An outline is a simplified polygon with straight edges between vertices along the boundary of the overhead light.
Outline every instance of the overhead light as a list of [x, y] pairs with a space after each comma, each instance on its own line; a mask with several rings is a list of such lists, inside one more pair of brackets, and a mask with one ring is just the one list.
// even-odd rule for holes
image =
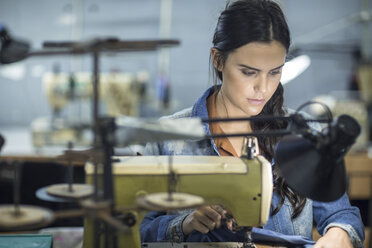
[[72, 14], [64, 14], [60, 16], [57, 21], [59, 25], [64, 26], [71, 26], [75, 24], [76, 24], [77, 20], [76, 16]]
[[285, 63], [283, 67], [281, 79], [281, 82], [283, 85], [289, 82], [301, 74], [310, 66], [311, 62], [310, 57], [307, 55], [301, 55]]

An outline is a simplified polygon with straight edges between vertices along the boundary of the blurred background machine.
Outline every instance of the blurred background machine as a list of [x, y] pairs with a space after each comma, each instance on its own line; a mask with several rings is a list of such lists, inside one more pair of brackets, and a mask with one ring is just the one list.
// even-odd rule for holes
[[[108, 115], [114, 117], [121, 115], [138, 116], [140, 99], [145, 89], [149, 79], [149, 74], [145, 71], [138, 72], [137, 75], [130, 73], [122, 73], [113, 71], [110, 73], [100, 73], [100, 96], [104, 101]], [[57, 71], [50, 73], [46, 73], [43, 77], [43, 87], [49, 103], [56, 117], [58, 117], [59, 112], [67, 105], [69, 101], [91, 99], [93, 94], [92, 83], [92, 74], [87, 72], [85, 73], [74, 73], [70, 75], [66, 73], [62, 73]]]
[[371, 142], [372, 144], [372, 65], [370, 60], [369, 63], [363, 63], [359, 66], [358, 71], [358, 87], [361, 93], [361, 98], [367, 107], [368, 115], [369, 133], [369, 142]]
[[[66, 73], [59, 72], [57, 67], [54, 72], [46, 73], [43, 77], [43, 89], [50, 105], [53, 115], [49, 117], [39, 117], [31, 122], [32, 141], [35, 148], [37, 149], [50, 146], [64, 146], [71, 141], [77, 146], [90, 146], [93, 140], [91, 130], [92, 126], [90, 120], [83, 117], [81, 112], [91, 110], [89, 109], [84, 109], [81, 105], [90, 101], [93, 97], [92, 74], [87, 72], [74, 73], [70, 75]], [[144, 100], [149, 78], [147, 71], [141, 71], [136, 74], [113, 72], [109, 73], [100, 73], [100, 95], [102, 110], [107, 116], [116, 117], [123, 115], [130, 116], [138, 116], [140, 105]], [[64, 111], [62, 110], [73, 107], [75, 111]]]

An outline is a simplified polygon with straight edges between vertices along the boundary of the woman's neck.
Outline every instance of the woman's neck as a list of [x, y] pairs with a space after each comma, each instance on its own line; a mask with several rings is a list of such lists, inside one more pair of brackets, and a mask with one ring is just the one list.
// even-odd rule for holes
[[[224, 94], [222, 88], [220, 88], [216, 96], [215, 101], [216, 113], [218, 118], [228, 118], [245, 117], [249, 117], [238, 113], [238, 111], [234, 110], [233, 106], [228, 100]], [[224, 132], [234, 133], [241, 132], [251, 132], [252, 130], [250, 124], [244, 121], [239, 121], [235, 122], [220, 122], [219, 124], [221, 128], [222, 128]]]

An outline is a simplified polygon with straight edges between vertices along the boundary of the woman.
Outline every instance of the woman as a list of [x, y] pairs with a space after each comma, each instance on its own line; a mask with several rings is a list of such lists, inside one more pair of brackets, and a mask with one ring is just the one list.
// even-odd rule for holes
[[[169, 118], [193, 117], [210, 118], [223, 118], [246, 117], [261, 115], [282, 115], [287, 112], [283, 107], [283, 88], [280, 83], [281, 73], [290, 44], [290, 36], [287, 24], [281, 9], [275, 2], [264, 0], [237, 0], [227, 6], [220, 16], [215, 30], [211, 52], [211, 59], [216, 81], [220, 81], [222, 85], [209, 88], [192, 107], [175, 114]], [[350, 205], [346, 194], [335, 202], [321, 203], [307, 199], [295, 193], [278, 174], [277, 167], [274, 162], [273, 168], [274, 178], [274, 191], [270, 218], [263, 228], [289, 235], [299, 235], [312, 238], [313, 218], [317, 224], [318, 232], [324, 236], [319, 239], [314, 247], [361, 247], [364, 239], [364, 230], [358, 209]], [[165, 213], [153, 212], [148, 214], [141, 225], [141, 237], [143, 242], [160, 241], [189, 241], [193, 234], [209, 237], [201, 240], [222, 241], [239, 241], [232, 231], [233, 219], [223, 225], [221, 220], [226, 217], [227, 211], [217, 206], [204, 206], [197, 209], [181, 212], [175, 215], [165, 215]], [[165, 142], [147, 146], [147, 154], [176, 155], [205, 155], [240, 156], [243, 137], [225, 138], [197, 141]], [[211, 125], [205, 124], [206, 133], [238, 133], [285, 128], [287, 123], [277, 122], [267, 123], [226, 122]], [[273, 137], [259, 138], [261, 152], [270, 162], [273, 158], [273, 148], [278, 139]]]

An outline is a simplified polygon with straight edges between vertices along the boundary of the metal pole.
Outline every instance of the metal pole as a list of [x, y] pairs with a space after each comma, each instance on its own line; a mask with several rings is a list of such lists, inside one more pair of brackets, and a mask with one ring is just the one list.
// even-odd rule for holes
[[[98, 91], [99, 77], [99, 54], [96, 50], [93, 54], [93, 104], [92, 102], [93, 110], [93, 120], [94, 124], [93, 129], [93, 133], [94, 137], [93, 141], [93, 145], [95, 152], [99, 147], [99, 124], [98, 115], [99, 111], [98, 107], [99, 107], [98, 103], [99, 99]], [[100, 248], [100, 223], [98, 220], [94, 220], [94, 248]], [[98, 164], [95, 160], [93, 161], [94, 167], [94, 200], [97, 201], [99, 200], [98, 191]]]
[[[112, 169], [112, 161], [111, 163], [113, 152], [113, 140], [115, 129], [115, 120], [112, 118], [107, 118], [101, 121], [101, 128], [100, 132], [102, 145], [104, 149], [103, 184], [104, 200], [110, 202], [110, 213], [113, 214], [115, 206], [114, 183], [114, 179]], [[117, 247], [117, 240], [116, 231], [109, 225], [105, 222], [105, 247]]]
[[[158, 56], [158, 73], [159, 81], [157, 87], [159, 87], [160, 92], [157, 94], [161, 94], [158, 97], [160, 110], [164, 110], [165, 106], [164, 103], [167, 104], [165, 99], [167, 98], [165, 95], [163, 99], [161, 99], [162, 92], [166, 95], [170, 89], [169, 81], [170, 59], [170, 52], [168, 47], [164, 47], [159, 49]], [[168, 39], [171, 33], [172, 15], [172, 6], [173, 0], [161, 0], [159, 31], [159, 37], [163, 39]]]
[[371, 20], [371, 12], [369, 9], [370, 6], [369, 3], [370, 0], [362, 0], [361, 3], [361, 19], [362, 23], [361, 32], [361, 50], [363, 62], [370, 62], [371, 56], [371, 46], [370, 42], [371, 42], [370, 24], [369, 24]]
[[[93, 144], [94, 150], [95, 150], [99, 149], [100, 145], [99, 132], [99, 121], [98, 117], [99, 111], [99, 97], [98, 93], [99, 77], [99, 54], [97, 51], [93, 53], [93, 104], [92, 102], [93, 108], [93, 136], [94, 134]], [[95, 188], [94, 197], [97, 202], [98, 198], [98, 164], [95, 160], [94, 163], [94, 186]]]
[[19, 204], [20, 206], [20, 193], [21, 177], [22, 171], [21, 173], [22, 167], [22, 166], [21, 162], [16, 161], [15, 163], [14, 161], [14, 175], [13, 194], [15, 210], [15, 216], [19, 216], [21, 214]]
[[[160, 17], [159, 34], [159, 38], [164, 39], [169, 39], [171, 33], [172, 15], [172, 5], [173, 1], [171, 0], [162, 0], [161, 2]], [[169, 52], [169, 48], [160, 48], [159, 53], [158, 62], [159, 66], [159, 70], [158, 74], [160, 74], [164, 73], [167, 77], [169, 73], [169, 63], [170, 57]]]
[[[69, 192], [73, 192], [73, 180], [74, 174], [72, 162], [71, 155], [68, 155], [68, 174], [67, 178], [68, 184], [68, 190]], [[71, 153], [73, 146], [73, 145], [71, 141], [69, 142], [68, 143], [68, 149]]]
[[[103, 200], [111, 201], [111, 209], [110, 213], [112, 214], [114, 207], [113, 180], [111, 159], [113, 147], [110, 138], [114, 136], [110, 132], [114, 131], [114, 121], [109, 122], [106, 120], [101, 120], [99, 117], [99, 52], [94, 50], [93, 55], [93, 108], [94, 130], [94, 148], [97, 152], [99, 149], [104, 148], [103, 175]], [[94, 244], [95, 248], [100, 248], [100, 227], [103, 226], [104, 240], [105, 248], [112, 247], [117, 247], [117, 242], [115, 232], [108, 224], [95, 221], [94, 224]], [[100, 200], [98, 189], [98, 167], [102, 161], [94, 161], [94, 167], [95, 171], [94, 175], [95, 193], [94, 193], [96, 202]]]

